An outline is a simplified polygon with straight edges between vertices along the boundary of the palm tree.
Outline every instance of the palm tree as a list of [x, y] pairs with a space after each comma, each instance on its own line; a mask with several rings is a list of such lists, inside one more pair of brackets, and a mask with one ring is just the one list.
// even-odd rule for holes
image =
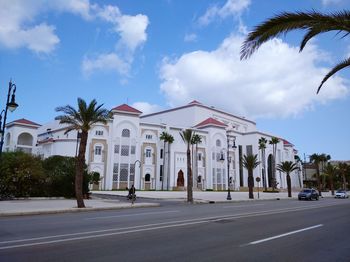
[[195, 134], [191, 129], [187, 129], [180, 132], [180, 135], [183, 141], [186, 143], [187, 147], [187, 200], [189, 203], [193, 203], [193, 182], [192, 178], [191, 159], [191, 149], [190, 151], [191, 146], [192, 138]]
[[193, 149], [192, 152], [194, 157], [196, 161], [195, 168], [194, 168], [196, 173], [195, 174], [196, 178], [195, 176], [196, 182], [198, 178], [198, 143], [199, 145], [202, 141], [202, 139], [200, 135], [196, 134], [194, 134], [192, 138], [191, 144], [194, 145], [195, 145], [195, 152], [196, 154], [193, 153]]
[[[168, 144], [168, 154], [170, 150], [170, 143], [171, 145], [174, 141], [174, 137], [170, 134], [164, 131], [161, 133], [160, 140], [164, 140], [163, 153], [163, 170], [162, 184], [161, 188], [163, 191], [164, 186], [164, 182], [165, 176], [167, 179], [166, 178], [167, 184], [167, 190], [169, 190], [169, 182], [168, 173], [170, 172], [167, 172], [167, 175], [165, 175], [165, 161], [167, 153], [166, 152], [166, 144]], [[170, 164], [170, 158], [168, 155], [168, 161], [167, 166], [168, 168]], [[166, 170], [169, 171], [168, 169]]]
[[[304, 12], [298, 12], [294, 13], [284, 12], [269, 19], [259, 25], [251, 32], [247, 36], [242, 46], [241, 53], [241, 60], [249, 58], [261, 45], [269, 40], [282, 34], [285, 34], [293, 30], [300, 29], [307, 30], [300, 45], [300, 52], [303, 50], [308, 41], [318, 34], [334, 31], [336, 31], [338, 35], [340, 32], [344, 32], [343, 37], [348, 36], [350, 32], [350, 11], [345, 11], [328, 14], [324, 14], [316, 11]], [[328, 72], [321, 82], [317, 90], [317, 94], [319, 92], [323, 84], [333, 75], [344, 68], [350, 66], [350, 56], [336, 65]]]
[[296, 170], [298, 170], [298, 168], [297, 164], [292, 162], [293, 161], [284, 161], [277, 165], [277, 170], [282, 171], [280, 172], [286, 173], [287, 182], [288, 192], [288, 197], [292, 197], [291, 190], [291, 182], [290, 173]]
[[331, 193], [333, 196], [334, 194], [334, 177], [336, 173], [337, 169], [335, 166], [330, 163], [328, 163], [325, 168], [324, 171], [325, 173], [329, 178]]
[[339, 171], [342, 177], [342, 186], [344, 190], [348, 190], [347, 189], [346, 183], [347, 185], [346, 178], [346, 174], [350, 172], [350, 167], [347, 163], [343, 162], [342, 162], [338, 164]]
[[76, 164], [75, 187], [75, 191], [77, 202], [78, 208], [83, 208], [85, 207], [83, 199], [82, 187], [83, 185], [83, 175], [85, 162], [86, 144], [87, 146], [88, 133], [92, 126], [97, 123], [101, 123], [106, 124], [108, 119], [110, 119], [110, 111], [106, 109], [102, 108], [103, 104], [97, 106], [96, 100], [94, 99], [87, 105], [85, 101], [81, 98], [77, 98], [78, 106], [78, 110], [69, 105], [64, 106], [55, 108], [56, 112], [62, 112], [64, 115], [57, 116], [55, 119], [60, 121], [60, 124], [69, 124], [69, 126], [65, 133], [65, 134], [73, 130], [81, 131], [81, 137], [79, 147], [79, 151]]
[[167, 166], [167, 190], [169, 190], [170, 174], [170, 147], [173, 142], [174, 142], [174, 137], [170, 134], [168, 134], [166, 140], [168, 144], [167, 157], [168, 161]]
[[160, 136], [160, 140], [163, 140], [164, 143], [163, 148], [163, 158], [162, 175], [162, 179], [161, 190], [163, 190], [164, 181], [165, 175], [164, 173], [165, 169], [164, 167], [165, 163], [165, 152], [166, 142], [168, 134], [167, 132], [163, 131]]
[[273, 148], [273, 154], [272, 163], [272, 167], [273, 183], [272, 182], [273, 187], [277, 187], [276, 186], [277, 184], [276, 181], [276, 159], [277, 145], [280, 141], [279, 138], [275, 137], [272, 137], [270, 141], [269, 140], [269, 144], [271, 144]]
[[311, 162], [315, 165], [316, 171], [317, 186], [320, 196], [322, 195], [321, 191], [321, 187], [320, 172], [320, 164], [322, 160], [322, 156], [319, 154], [315, 153], [310, 156], [310, 162]]
[[323, 154], [320, 155], [320, 159], [321, 169], [320, 171], [322, 171], [322, 185], [323, 189], [325, 189], [326, 183], [326, 176], [323, 175], [324, 170], [325, 166], [327, 163], [331, 158], [331, 156], [329, 155], [327, 155], [323, 153]]
[[266, 166], [265, 151], [267, 142], [268, 142], [266, 138], [262, 137], [261, 137], [258, 142], [259, 144], [259, 150], [261, 150], [262, 160], [262, 178], [264, 190], [267, 191], [266, 174]]
[[244, 155], [242, 159], [242, 163], [245, 168], [247, 169], [248, 173], [248, 181], [249, 195], [249, 199], [254, 199], [253, 189], [254, 185], [254, 182], [253, 171], [260, 163], [260, 161], [258, 161], [258, 157], [256, 153], [255, 155]]

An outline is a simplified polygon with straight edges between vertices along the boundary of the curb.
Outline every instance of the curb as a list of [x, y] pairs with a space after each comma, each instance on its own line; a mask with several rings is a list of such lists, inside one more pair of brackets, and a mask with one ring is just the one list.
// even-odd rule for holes
[[92, 208], [94, 207], [78, 208], [73, 208], [56, 210], [52, 210], [30, 211], [17, 211], [4, 213], [0, 213], [0, 217], [20, 216], [33, 215], [51, 214], [70, 213], [86, 212], [95, 211], [101, 211], [114, 210], [132, 208], [137, 208], [154, 207], [158, 207], [161, 205], [158, 203], [137, 203], [133, 204], [124, 204], [119, 206], [109, 207], [100, 207]]

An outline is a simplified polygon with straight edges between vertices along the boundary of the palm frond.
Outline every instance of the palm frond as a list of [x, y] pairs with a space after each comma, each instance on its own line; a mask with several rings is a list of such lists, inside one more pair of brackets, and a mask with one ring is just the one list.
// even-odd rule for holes
[[241, 51], [241, 60], [249, 58], [262, 44], [273, 38], [278, 36], [283, 33], [285, 34], [293, 30], [300, 29], [309, 31], [305, 39], [305, 43], [317, 34], [336, 30], [341, 32], [343, 31], [350, 32], [350, 12], [346, 11], [338, 12], [329, 15], [320, 13], [313, 10], [310, 12], [298, 12], [294, 13], [284, 12], [267, 20], [261, 24], [255, 27], [253, 31], [249, 33], [242, 46]]
[[317, 90], [317, 94], [318, 94], [321, 88], [326, 81], [332, 76], [339, 71], [345, 68], [346, 67], [350, 66], [350, 57], [346, 59], [337, 64], [336, 66], [331, 69], [323, 79]]

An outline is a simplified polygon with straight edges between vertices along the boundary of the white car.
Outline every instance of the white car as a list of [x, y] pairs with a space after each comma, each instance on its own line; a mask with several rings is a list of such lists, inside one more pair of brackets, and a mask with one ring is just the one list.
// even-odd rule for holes
[[336, 198], [349, 198], [349, 197], [348, 193], [344, 190], [338, 190], [337, 192], [336, 190], [335, 197]]

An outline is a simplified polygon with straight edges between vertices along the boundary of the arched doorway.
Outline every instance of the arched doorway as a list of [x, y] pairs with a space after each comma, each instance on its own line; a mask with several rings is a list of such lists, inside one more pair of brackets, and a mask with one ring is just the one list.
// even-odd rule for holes
[[145, 190], [150, 190], [151, 188], [150, 189], [151, 185], [151, 177], [149, 173], [148, 172], [145, 176], [145, 183], [144, 187], [145, 185]]
[[184, 174], [182, 170], [181, 169], [178, 173], [177, 182], [177, 187], [184, 187]]
[[17, 150], [22, 151], [28, 153], [32, 153], [33, 140], [33, 136], [31, 134], [27, 133], [22, 133], [18, 136], [17, 143]]
[[272, 187], [273, 179], [273, 157], [271, 153], [268, 157], [267, 165], [268, 163], [267, 171], [268, 177], [267, 181], [268, 183], [268, 187]]

